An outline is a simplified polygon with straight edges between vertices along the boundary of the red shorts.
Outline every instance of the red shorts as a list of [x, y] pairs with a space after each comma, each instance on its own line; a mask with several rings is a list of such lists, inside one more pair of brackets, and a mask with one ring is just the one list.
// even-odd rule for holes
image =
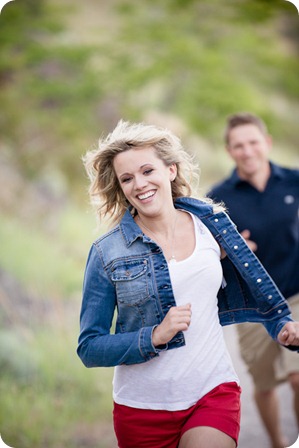
[[240, 400], [241, 388], [234, 382], [219, 385], [203, 397], [194, 405], [188, 409], [180, 411], [172, 411], [156, 410], [138, 409], [114, 403], [114, 409], [113, 414], [114, 422], [114, 426], [119, 448], [177, 448], [182, 435], [189, 429], [200, 426], [207, 426], [215, 428], [223, 432], [233, 438], [237, 445], [240, 428]]

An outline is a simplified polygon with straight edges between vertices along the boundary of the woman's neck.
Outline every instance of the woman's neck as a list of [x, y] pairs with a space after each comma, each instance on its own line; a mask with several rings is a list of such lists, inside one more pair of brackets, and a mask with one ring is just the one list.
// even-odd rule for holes
[[140, 214], [137, 215], [136, 220], [137, 223], [142, 229], [148, 231], [144, 233], [149, 232], [154, 235], [159, 235], [167, 238], [173, 234], [174, 223], [176, 223], [178, 216], [179, 212], [174, 208], [170, 212], [162, 216], [154, 217], [150, 217]]

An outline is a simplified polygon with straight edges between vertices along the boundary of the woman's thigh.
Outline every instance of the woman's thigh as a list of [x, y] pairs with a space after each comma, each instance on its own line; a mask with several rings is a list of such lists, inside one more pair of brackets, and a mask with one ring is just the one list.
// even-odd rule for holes
[[[235, 382], [230, 383], [224, 383], [216, 387], [202, 398], [195, 406], [192, 413], [187, 420], [182, 429], [181, 436], [181, 441], [180, 448], [192, 447], [193, 448], [209, 447], [209, 448], [222, 446], [225, 448], [235, 447], [237, 445], [240, 428], [240, 416], [241, 412], [240, 405], [240, 399], [241, 389]], [[223, 440], [223, 445], [218, 443]], [[204, 444], [208, 441], [207, 445]]]
[[206, 427], [202, 426], [193, 428], [185, 432], [182, 437], [179, 444], [179, 448], [220, 448], [235, 448], [236, 444], [234, 440], [229, 436], [221, 431], [211, 427]]

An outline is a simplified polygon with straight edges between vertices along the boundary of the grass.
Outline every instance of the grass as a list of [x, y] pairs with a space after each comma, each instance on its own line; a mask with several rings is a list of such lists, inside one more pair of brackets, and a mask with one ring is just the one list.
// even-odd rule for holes
[[44, 297], [58, 296], [61, 297], [69, 297], [81, 288], [82, 282], [84, 265], [78, 261], [65, 251], [63, 247], [60, 247], [53, 243], [50, 238], [45, 238], [45, 234], [38, 229], [25, 228], [19, 220], [13, 219], [2, 216], [0, 227], [0, 244], [1, 248], [0, 263], [3, 268], [13, 274], [27, 288]]
[[[30, 304], [18, 303], [23, 298], [14, 296], [1, 298], [2, 309], [0, 339], [0, 430], [2, 438], [9, 446], [20, 448], [44, 447], [51, 448], [75, 448], [80, 439], [77, 428], [82, 427], [82, 433], [86, 432], [84, 446], [93, 446], [88, 444], [91, 436], [87, 433], [95, 428], [101, 441], [100, 428], [104, 423], [112, 430], [111, 418], [112, 402], [112, 379], [113, 369], [85, 369], [76, 353], [77, 340], [79, 332], [80, 293], [86, 257], [91, 242], [103, 229], [95, 233], [94, 217], [74, 205], [68, 205], [61, 214], [57, 212], [57, 224], [55, 234], [47, 233], [41, 222], [31, 222], [29, 218], [21, 221], [9, 215], [2, 215], [0, 225], [0, 264], [3, 269], [19, 281], [30, 298]], [[42, 298], [48, 304], [42, 313], [39, 302]]]
[[[60, 328], [59, 323], [50, 328], [32, 334], [30, 340], [19, 340], [19, 345], [25, 353], [35, 353], [34, 368], [31, 364], [31, 376], [25, 375], [21, 382], [19, 373], [30, 370], [28, 366], [18, 367], [18, 375], [16, 369], [11, 369], [5, 373], [1, 371], [0, 390], [1, 400], [0, 417], [2, 438], [10, 446], [18, 448], [46, 447], [51, 448], [72, 448], [76, 447], [75, 434], [75, 428], [85, 422], [92, 426], [97, 426], [101, 422], [111, 423], [112, 395], [112, 369], [86, 369], [81, 363], [75, 352], [77, 335], [73, 328], [67, 331]], [[22, 363], [27, 364], [31, 362], [23, 356]], [[12, 356], [17, 355], [16, 343]]]
[[91, 243], [103, 232], [104, 228], [96, 230], [95, 218], [86, 205], [85, 210], [71, 203], [61, 211], [52, 211], [56, 229], [49, 231], [43, 227], [47, 224], [47, 218], [32, 221], [30, 217], [24, 218], [2, 214], [0, 224], [0, 266], [13, 275], [28, 289], [43, 297], [69, 298], [81, 292], [85, 263]]

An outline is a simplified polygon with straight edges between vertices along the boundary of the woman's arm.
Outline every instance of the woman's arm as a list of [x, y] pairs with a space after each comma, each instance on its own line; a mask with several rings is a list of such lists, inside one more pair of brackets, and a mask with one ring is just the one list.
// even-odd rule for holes
[[132, 364], [144, 362], [158, 355], [159, 351], [152, 345], [152, 333], [155, 327], [146, 327], [142, 328], [137, 331], [114, 334], [110, 334], [116, 305], [116, 297], [114, 285], [109, 278], [104, 268], [96, 247], [92, 246], [87, 261], [84, 279], [83, 290], [83, 297], [80, 318], [80, 329], [79, 342], [77, 353], [86, 367], [113, 366], [124, 364]]

